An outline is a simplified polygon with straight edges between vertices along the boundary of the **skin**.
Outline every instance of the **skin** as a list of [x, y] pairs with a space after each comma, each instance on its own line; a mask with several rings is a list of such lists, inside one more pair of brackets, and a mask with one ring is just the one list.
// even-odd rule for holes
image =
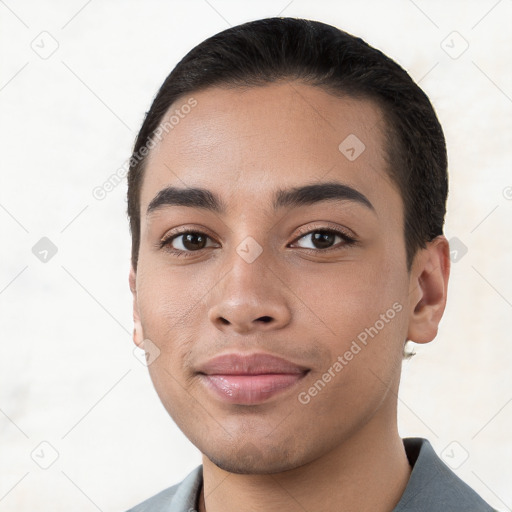
[[[397, 427], [397, 398], [405, 339], [424, 344], [434, 339], [445, 307], [449, 268], [448, 241], [441, 235], [417, 253], [408, 273], [403, 228], [403, 206], [400, 194], [386, 172], [384, 137], [386, 128], [380, 109], [370, 101], [334, 97], [318, 88], [294, 82], [283, 82], [256, 88], [234, 89], [209, 88], [193, 95], [198, 105], [151, 151], [141, 192], [141, 239], [138, 268], [129, 273], [134, 302], [134, 342], [141, 347], [148, 338], [161, 352], [148, 368], [157, 393], [172, 418], [203, 455], [203, 484], [199, 510], [213, 512], [281, 510], [391, 511], [404, 493], [411, 471]], [[205, 387], [196, 372], [199, 365], [217, 354], [231, 352], [267, 352], [311, 369], [298, 384], [258, 405], [233, 405], [216, 399]], [[327, 181], [338, 182], [355, 188], [369, 199], [374, 210], [354, 201], [340, 199], [274, 211], [271, 206], [275, 190]], [[146, 216], [146, 208], [159, 191], [168, 186], [205, 188], [218, 195], [228, 208], [224, 214], [183, 206], [165, 206]], [[347, 351], [358, 334], [374, 324], [395, 302], [403, 307], [306, 405], [298, 401], [298, 394], [307, 390]], [[180, 258], [159, 247], [157, 242], [180, 226], [208, 234], [211, 245]], [[334, 237], [329, 253], [314, 244], [310, 233], [328, 228], [351, 233], [357, 241], [351, 246]], [[350, 134], [355, 134], [367, 148], [352, 162], [337, 147]], [[236, 251], [237, 246], [250, 235], [262, 248], [261, 255], [249, 264]], [[184, 249], [182, 236], [172, 242], [175, 249]]]

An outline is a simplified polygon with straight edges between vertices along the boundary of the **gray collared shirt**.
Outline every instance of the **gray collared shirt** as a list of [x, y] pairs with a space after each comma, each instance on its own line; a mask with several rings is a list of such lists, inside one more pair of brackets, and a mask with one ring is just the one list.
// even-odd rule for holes
[[[429, 441], [423, 438], [403, 438], [404, 447], [412, 469], [411, 476], [404, 492], [399, 502], [392, 511], [396, 512], [496, 512], [472, 489], [455, 474], [437, 455]], [[198, 510], [198, 500], [203, 480], [202, 465], [196, 468], [180, 483], [165, 490], [134, 507], [126, 512], [194, 512]]]

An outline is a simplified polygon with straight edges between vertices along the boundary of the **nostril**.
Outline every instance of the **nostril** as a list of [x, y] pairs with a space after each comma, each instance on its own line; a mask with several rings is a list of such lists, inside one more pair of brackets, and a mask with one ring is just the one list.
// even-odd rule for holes
[[229, 325], [231, 323], [228, 320], [222, 317], [220, 317], [220, 321], [225, 325]]
[[269, 316], [263, 316], [258, 319], [265, 323], [268, 323], [272, 321], [272, 318]]

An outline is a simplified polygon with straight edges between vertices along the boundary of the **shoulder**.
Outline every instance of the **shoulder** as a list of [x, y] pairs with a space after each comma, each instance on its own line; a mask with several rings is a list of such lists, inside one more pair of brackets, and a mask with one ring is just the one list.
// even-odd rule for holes
[[193, 470], [184, 480], [162, 491], [128, 510], [127, 512], [168, 512], [195, 509], [195, 507], [202, 483], [202, 464]]
[[423, 438], [404, 438], [403, 441], [409, 461], [412, 467], [412, 471], [410, 479], [403, 495], [393, 512], [449, 510], [453, 512], [465, 512], [469, 510], [473, 512], [496, 512], [475, 491], [451, 470], [436, 453], [428, 440]]
[[175, 495], [177, 490], [181, 483], [179, 483], [164, 490], [142, 502], [127, 511], [128, 512], [156, 512], [161, 511], [168, 510], [172, 502], [172, 500]]

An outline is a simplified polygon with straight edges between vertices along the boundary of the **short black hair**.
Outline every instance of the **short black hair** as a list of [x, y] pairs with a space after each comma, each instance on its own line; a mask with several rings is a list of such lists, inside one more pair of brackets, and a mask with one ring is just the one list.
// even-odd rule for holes
[[193, 93], [211, 87], [256, 87], [283, 80], [294, 81], [318, 87], [335, 96], [372, 100], [381, 108], [386, 126], [385, 135], [386, 139], [387, 173], [399, 189], [404, 205], [404, 234], [408, 271], [417, 251], [443, 232], [448, 186], [446, 147], [443, 132], [434, 110], [427, 96], [400, 65], [361, 39], [325, 23], [304, 19], [275, 17], [252, 21], [225, 30], [205, 40], [190, 51], [175, 67], [161, 86], [145, 118], [135, 142], [128, 175], [128, 213], [132, 238], [132, 265], [136, 271], [140, 242], [140, 197], [148, 148], [167, 111], [176, 102]]

